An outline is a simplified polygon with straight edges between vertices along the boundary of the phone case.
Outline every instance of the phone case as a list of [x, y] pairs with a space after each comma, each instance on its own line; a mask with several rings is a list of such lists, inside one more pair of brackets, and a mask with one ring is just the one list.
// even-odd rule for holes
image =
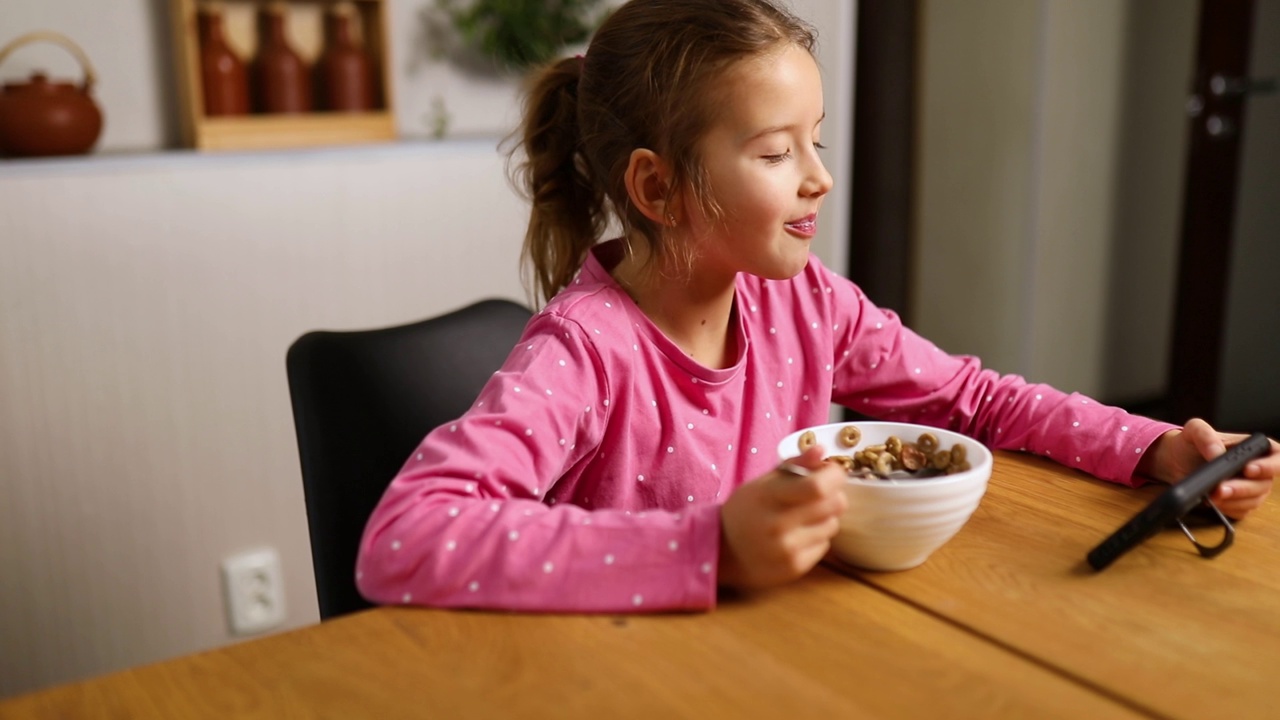
[[1096, 570], [1102, 570], [1130, 549], [1181, 518], [1201, 503], [1219, 483], [1238, 474], [1248, 461], [1268, 453], [1271, 441], [1262, 433], [1254, 433], [1249, 438], [1230, 448], [1222, 455], [1206, 463], [1156, 497], [1151, 503], [1087, 554], [1087, 562]]

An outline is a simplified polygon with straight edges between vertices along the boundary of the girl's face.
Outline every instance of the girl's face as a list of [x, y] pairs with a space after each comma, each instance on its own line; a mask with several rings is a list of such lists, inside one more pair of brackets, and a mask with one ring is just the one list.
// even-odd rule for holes
[[818, 154], [821, 122], [824, 114], [820, 73], [812, 56], [802, 48], [789, 45], [780, 51], [736, 66], [726, 80], [723, 106], [718, 118], [699, 144], [713, 195], [723, 211], [719, 223], [705, 217], [690, 196], [685, 198], [686, 217], [699, 249], [696, 265], [700, 274], [731, 276], [742, 271], [773, 280], [796, 276], [806, 265], [821, 203], [833, 183]]

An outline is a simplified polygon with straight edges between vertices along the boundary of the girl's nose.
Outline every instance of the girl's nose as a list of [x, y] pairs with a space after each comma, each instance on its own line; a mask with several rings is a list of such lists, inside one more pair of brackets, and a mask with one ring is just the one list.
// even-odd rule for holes
[[801, 189], [802, 194], [808, 197], [820, 197], [829, 192], [833, 184], [833, 178], [826, 169], [820, 158], [815, 156]]

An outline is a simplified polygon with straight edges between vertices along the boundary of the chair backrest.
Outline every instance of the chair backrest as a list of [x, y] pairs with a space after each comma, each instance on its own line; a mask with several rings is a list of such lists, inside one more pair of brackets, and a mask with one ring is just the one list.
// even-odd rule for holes
[[507, 300], [489, 299], [416, 323], [379, 329], [350, 331], [312, 331], [300, 337], [288, 348], [286, 364], [298, 445], [320, 615], [324, 619], [370, 607], [356, 589], [354, 576], [358, 545], [367, 520], [387, 486], [428, 431], [465, 413], [493, 372], [499, 369], [519, 338], [532, 313], [523, 306]]

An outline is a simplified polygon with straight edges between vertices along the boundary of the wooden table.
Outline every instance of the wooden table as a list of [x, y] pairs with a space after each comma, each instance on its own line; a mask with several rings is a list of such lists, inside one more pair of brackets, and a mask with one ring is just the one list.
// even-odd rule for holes
[[1214, 560], [1201, 559], [1180, 532], [1165, 533], [1129, 553], [1101, 574], [1084, 567], [1084, 554], [1159, 490], [1127, 491], [1025, 456], [1000, 453], [987, 497], [961, 533], [920, 568], [900, 573], [839, 573], [820, 567], [799, 583], [750, 597], [727, 599], [713, 613], [634, 616], [571, 616], [380, 608], [297, 630], [26, 695], [0, 703], [0, 718], [153, 718], [624, 717], [1019, 718], [1262, 717], [1275, 715], [1271, 676], [1280, 670], [1280, 520], [1273, 501], [1240, 526], [1234, 547]]

